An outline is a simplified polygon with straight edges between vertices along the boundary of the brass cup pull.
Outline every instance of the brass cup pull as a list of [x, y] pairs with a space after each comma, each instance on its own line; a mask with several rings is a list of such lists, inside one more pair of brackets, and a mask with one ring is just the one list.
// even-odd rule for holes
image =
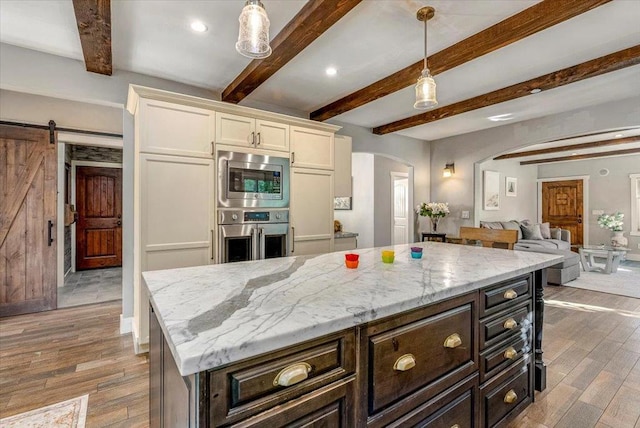
[[503, 325], [505, 329], [507, 329], [511, 330], [515, 328], [519, 324], [512, 318], [510, 318], [506, 320]]
[[505, 350], [504, 354], [503, 354], [505, 359], [514, 359], [517, 355], [517, 351], [512, 347], [510, 347]]
[[397, 371], [406, 371], [412, 369], [416, 363], [414, 355], [410, 354], [405, 354], [398, 358], [394, 364], [393, 369]]
[[273, 385], [275, 386], [279, 385], [285, 387], [293, 385], [298, 383], [308, 378], [308, 374], [311, 370], [311, 366], [307, 363], [303, 362], [299, 362], [286, 367], [279, 372], [273, 381]]
[[508, 289], [510, 290], [505, 291], [503, 295], [504, 298], [507, 299], [511, 300], [517, 298], [518, 296], [517, 292], [512, 289]]
[[459, 428], [461, 427], [457, 424], [455, 424], [450, 427], [451, 428]]
[[444, 342], [444, 347], [449, 348], [455, 348], [461, 345], [462, 341], [459, 335], [460, 334], [454, 333], [446, 338]]
[[506, 393], [506, 394], [503, 401], [507, 404], [511, 404], [515, 402], [518, 398], [518, 397], [514, 390], [512, 389]]

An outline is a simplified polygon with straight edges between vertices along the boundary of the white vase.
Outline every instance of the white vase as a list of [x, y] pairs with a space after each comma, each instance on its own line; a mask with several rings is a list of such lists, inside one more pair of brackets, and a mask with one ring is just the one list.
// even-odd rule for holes
[[611, 243], [612, 247], [626, 247], [628, 243], [628, 239], [624, 236], [622, 231], [614, 231], [611, 239]]

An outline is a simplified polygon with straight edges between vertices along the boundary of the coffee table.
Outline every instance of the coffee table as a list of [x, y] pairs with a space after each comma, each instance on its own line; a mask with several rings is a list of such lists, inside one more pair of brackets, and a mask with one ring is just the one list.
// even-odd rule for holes
[[[578, 249], [582, 266], [585, 272], [601, 272], [607, 274], [616, 273], [620, 262], [620, 261], [624, 259], [629, 250], [628, 248], [604, 246], [585, 246]], [[596, 266], [595, 265], [594, 257], [598, 257], [605, 258], [605, 266], [604, 268]]]

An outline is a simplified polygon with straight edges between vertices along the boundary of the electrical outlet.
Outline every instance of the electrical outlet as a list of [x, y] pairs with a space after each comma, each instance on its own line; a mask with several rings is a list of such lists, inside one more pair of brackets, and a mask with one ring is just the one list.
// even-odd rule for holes
[[602, 210], [593, 210], [592, 213], [592, 215], [600, 215], [604, 214], [604, 211]]
[[462, 211], [461, 216], [462, 219], [469, 219], [470, 217], [470, 212], [468, 211]]

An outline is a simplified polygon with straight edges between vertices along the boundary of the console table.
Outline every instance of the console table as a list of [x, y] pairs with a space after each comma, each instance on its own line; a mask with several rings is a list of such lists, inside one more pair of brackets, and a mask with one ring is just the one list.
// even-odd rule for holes
[[[597, 246], [585, 246], [578, 249], [580, 256], [582, 267], [585, 272], [601, 272], [607, 274], [615, 273], [619, 265], [620, 261], [624, 260], [626, 253], [630, 249], [617, 247]], [[605, 258], [605, 264], [604, 268], [595, 266], [594, 256], [595, 257]]]

